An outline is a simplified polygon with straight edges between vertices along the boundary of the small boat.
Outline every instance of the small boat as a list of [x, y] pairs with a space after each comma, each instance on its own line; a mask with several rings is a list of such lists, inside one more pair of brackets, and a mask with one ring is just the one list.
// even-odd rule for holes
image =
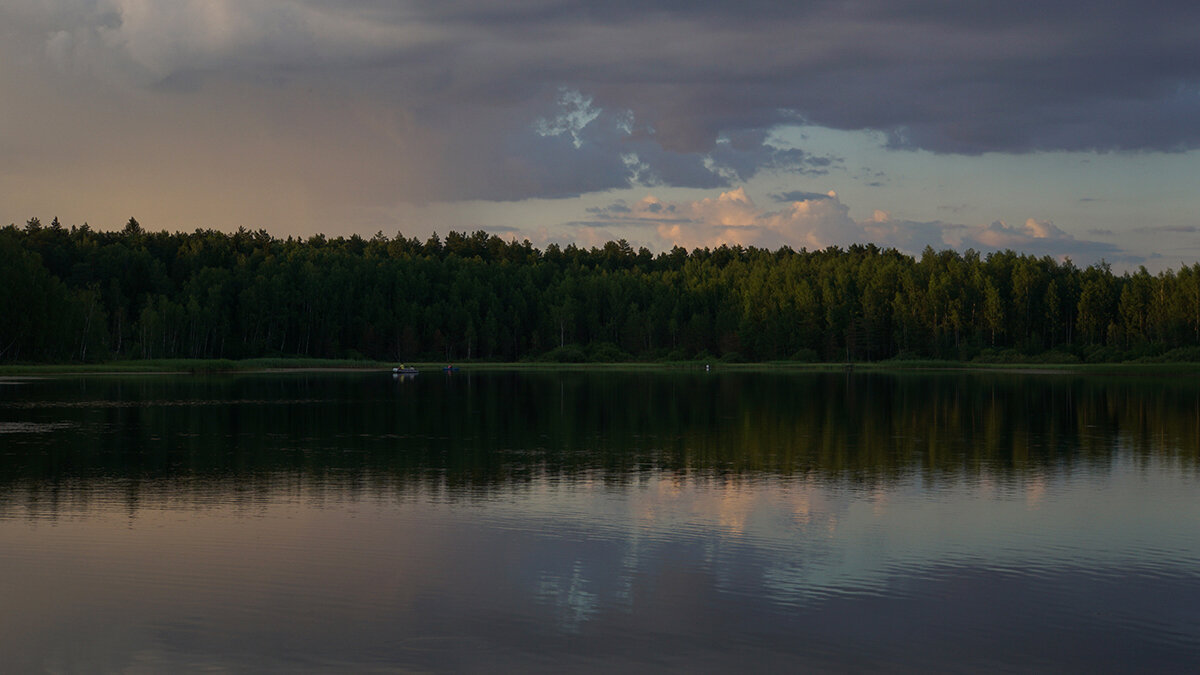
[[401, 364], [400, 366], [394, 367], [392, 371], [394, 375], [415, 375], [419, 372], [417, 368], [408, 366]]
[[459, 368], [458, 366], [451, 365], [447, 365], [442, 369], [446, 372], [456, 372], [460, 369]]

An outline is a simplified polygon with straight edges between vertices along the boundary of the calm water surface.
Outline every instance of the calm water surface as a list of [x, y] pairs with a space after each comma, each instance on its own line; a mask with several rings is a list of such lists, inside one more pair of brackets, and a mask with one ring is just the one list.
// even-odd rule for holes
[[856, 375], [745, 373], [457, 373], [394, 380], [390, 374], [271, 374], [207, 377], [145, 376], [5, 380], [0, 393], [0, 672], [267, 672], [850, 671], [1189, 672], [1200, 660], [1200, 385], [1183, 378], [1104, 379], [1057, 375]]

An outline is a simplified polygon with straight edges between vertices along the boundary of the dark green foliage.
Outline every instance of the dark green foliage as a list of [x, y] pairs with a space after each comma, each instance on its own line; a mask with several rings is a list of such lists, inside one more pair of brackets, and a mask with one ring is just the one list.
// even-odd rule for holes
[[548, 362], [567, 363], [582, 363], [588, 360], [584, 351], [580, 346], [572, 344], [554, 348], [542, 355], [539, 360]]
[[387, 360], [542, 360], [559, 362], [680, 361], [865, 361], [930, 358], [987, 362], [1103, 362], [1194, 359], [1200, 351], [1200, 264], [1152, 275], [1144, 269], [1117, 277], [1105, 263], [1084, 268], [1007, 251], [985, 255], [927, 249], [917, 258], [872, 245], [809, 251], [747, 249], [737, 246], [653, 254], [620, 241], [589, 249], [551, 245], [545, 251], [482, 232], [435, 235], [424, 242], [401, 237], [278, 239], [264, 231], [153, 233], [131, 218], [122, 231], [106, 232], [37, 221], [0, 230], [0, 362], [90, 361], [108, 359], [306, 357]]

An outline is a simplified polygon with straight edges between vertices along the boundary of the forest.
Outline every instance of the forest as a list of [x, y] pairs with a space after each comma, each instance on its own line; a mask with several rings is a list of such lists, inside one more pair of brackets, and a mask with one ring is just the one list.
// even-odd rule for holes
[[0, 363], [53, 363], [160, 358], [318, 357], [386, 361], [773, 361], [780, 360], [850, 362], [927, 358], [987, 362], [1200, 361], [1200, 263], [1152, 275], [1144, 269], [1118, 275], [1105, 263], [1079, 268], [1071, 262], [1007, 251], [988, 253], [926, 250], [918, 257], [868, 244], [814, 251], [733, 246], [654, 253], [621, 240], [590, 248], [550, 244], [543, 250], [481, 231], [418, 239], [386, 235], [280, 239], [263, 230], [156, 232], [146, 230], [133, 217], [119, 232], [34, 220], [0, 230]]

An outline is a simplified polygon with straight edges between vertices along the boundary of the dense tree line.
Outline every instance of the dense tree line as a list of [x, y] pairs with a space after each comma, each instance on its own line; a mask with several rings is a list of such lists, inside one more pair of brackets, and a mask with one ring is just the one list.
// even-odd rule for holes
[[31, 220], [0, 229], [0, 362], [81, 361], [122, 358], [301, 356], [390, 360], [528, 359], [587, 360], [722, 358], [728, 360], [873, 360], [916, 357], [998, 360], [1031, 359], [1101, 361], [1146, 357], [1200, 358], [1200, 263], [1151, 275], [1144, 269], [1116, 276], [1105, 263], [1080, 269], [1073, 264], [1006, 251], [988, 254], [927, 249], [919, 258], [869, 244], [818, 251], [729, 247], [651, 253], [618, 240], [597, 248], [550, 245], [544, 250], [482, 232], [434, 235], [425, 242], [403, 236], [276, 238], [264, 231], [146, 232], [134, 218], [119, 232]]

